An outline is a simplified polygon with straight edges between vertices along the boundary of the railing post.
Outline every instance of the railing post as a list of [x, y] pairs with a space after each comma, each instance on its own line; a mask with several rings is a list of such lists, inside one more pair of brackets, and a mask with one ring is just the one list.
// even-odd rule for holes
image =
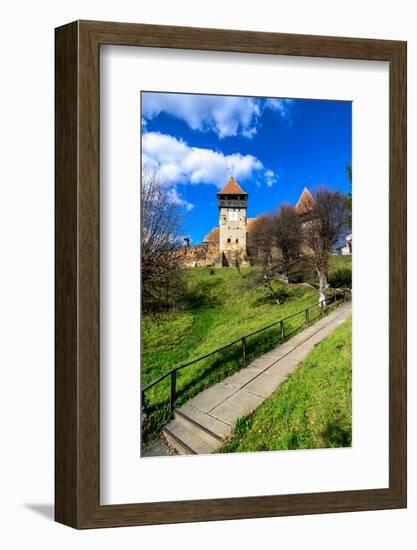
[[306, 320], [306, 324], [310, 323], [309, 322], [309, 308], [306, 308], [305, 312]]
[[173, 411], [175, 406], [176, 390], [176, 371], [174, 368], [171, 373], [171, 380], [170, 399], [170, 409], [171, 413]]
[[242, 339], [242, 351], [243, 361], [243, 365], [246, 365], [246, 339], [244, 336]]
[[144, 415], [146, 412], [146, 408], [145, 393], [143, 390], [141, 393], [141, 404], [142, 414]]
[[280, 336], [282, 340], [284, 337], [284, 322], [282, 319], [280, 322]]

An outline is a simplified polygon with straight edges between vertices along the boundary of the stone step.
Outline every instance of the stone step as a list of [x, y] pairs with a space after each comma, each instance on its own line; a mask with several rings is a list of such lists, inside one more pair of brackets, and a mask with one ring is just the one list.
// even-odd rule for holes
[[175, 417], [168, 425], [163, 428], [163, 435], [171, 446], [181, 455], [200, 454], [209, 454], [215, 451], [221, 444], [220, 440], [212, 436], [204, 430], [200, 428], [194, 423], [186, 421], [182, 418]]
[[191, 423], [203, 431], [205, 431], [210, 437], [214, 437], [220, 441], [224, 440], [231, 430], [231, 426], [187, 403], [175, 411], [176, 417], [180, 422], [187, 423]]

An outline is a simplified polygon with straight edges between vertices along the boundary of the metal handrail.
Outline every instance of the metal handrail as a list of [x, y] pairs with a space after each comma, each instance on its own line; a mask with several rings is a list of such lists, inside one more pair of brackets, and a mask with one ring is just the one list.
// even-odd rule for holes
[[[321, 303], [316, 303], [286, 317], [271, 323], [256, 330], [246, 334], [222, 346], [195, 359], [188, 361], [173, 368], [168, 371], [145, 386], [141, 391], [142, 397], [142, 408], [144, 408], [145, 398], [145, 392], [152, 388], [166, 378], [171, 376], [170, 409], [172, 413], [176, 394], [176, 375], [177, 371], [209, 357], [226, 349], [242, 341], [242, 353], [244, 365], [246, 362], [246, 339], [274, 326], [280, 325], [280, 335], [283, 339], [285, 335], [284, 322], [301, 314], [305, 314], [306, 323], [309, 324], [309, 311], [319, 306], [322, 314], [323, 308]], [[346, 302], [346, 290], [343, 290], [338, 293], [335, 291], [333, 295], [324, 299], [325, 304], [332, 299], [337, 303], [337, 297], [341, 295]]]

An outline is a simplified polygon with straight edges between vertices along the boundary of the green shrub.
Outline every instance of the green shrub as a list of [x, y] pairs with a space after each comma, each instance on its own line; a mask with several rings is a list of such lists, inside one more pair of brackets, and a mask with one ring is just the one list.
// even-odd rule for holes
[[299, 284], [305, 282], [305, 276], [303, 272], [301, 271], [300, 271], [293, 273], [289, 273], [288, 278], [290, 283], [295, 284]]
[[348, 268], [340, 268], [335, 271], [329, 275], [328, 280], [329, 285], [333, 288], [341, 288], [345, 287], [350, 288], [352, 287], [352, 271]]
[[243, 436], [251, 429], [253, 421], [254, 415], [252, 414], [247, 415], [249, 416], [239, 417], [237, 420], [234, 432], [236, 436]]

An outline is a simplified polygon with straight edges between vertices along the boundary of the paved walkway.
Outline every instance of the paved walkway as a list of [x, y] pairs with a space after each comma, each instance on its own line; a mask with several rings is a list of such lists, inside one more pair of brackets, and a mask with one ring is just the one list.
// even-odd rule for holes
[[[174, 412], [176, 417], [162, 430], [165, 438], [175, 450], [181, 454], [206, 454], [214, 451], [220, 446], [236, 424], [237, 419], [250, 413], [275, 391], [306, 357], [314, 347], [339, 326], [351, 313], [351, 302], [340, 305], [333, 311], [281, 345], [257, 359], [231, 376], [203, 391]], [[159, 453], [152, 452], [153, 457]], [[143, 456], [150, 456], [146, 452]]]
[[162, 437], [158, 437], [153, 440], [150, 444], [143, 449], [141, 456], [144, 457], [167, 456], [178, 454], [172, 446], [168, 446]]

